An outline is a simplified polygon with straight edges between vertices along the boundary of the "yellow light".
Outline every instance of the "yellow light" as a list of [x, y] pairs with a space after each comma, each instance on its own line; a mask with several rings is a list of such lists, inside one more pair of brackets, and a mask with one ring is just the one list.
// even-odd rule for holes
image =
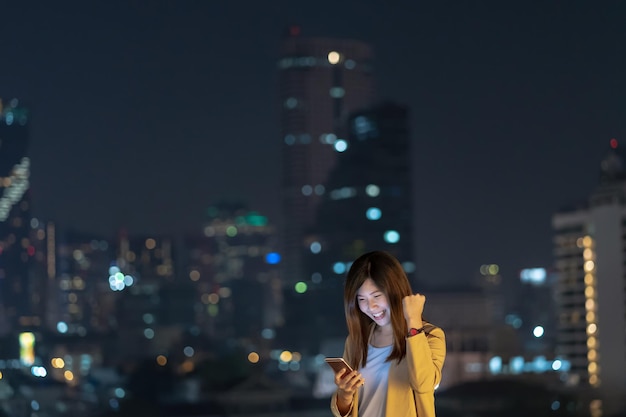
[[595, 265], [594, 261], [589, 260], [584, 262], [584, 268], [585, 272], [590, 272], [594, 270], [595, 266]]
[[66, 380], [67, 381], [72, 381], [74, 378], [74, 376], [72, 372], [68, 370], [67, 369], [64, 373], [64, 377]]
[[192, 372], [193, 371], [195, 367], [194, 363], [190, 360], [186, 360], [181, 366], [181, 370], [186, 373]]
[[591, 286], [587, 286], [584, 291], [585, 295], [587, 298], [591, 298], [594, 296], [595, 292], [594, 288]]
[[595, 310], [595, 301], [592, 299], [587, 299], [585, 303], [585, 307], [587, 311], [591, 311]]
[[591, 311], [586, 314], [586, 321], [590, 323], [595, 321], [595, 313]]
[[590, 349], [588, 352], [587, 357], [589, 361], [594, 361], [596, 360], [598, 355], [597, 356], [597, 351], [594, 349]]
[[591, 260], [593, 255], [593, 251], [591, 249], [587, 248], [583, 251], [583, 258], [586, 260]]
[[328, 61], [331, 65], [335, 65], [335, 64], [339, 63], [340, 59], [340, 55], [339, 53], [335, 51], [332, 51], [328, 53], [328, 58], [327, 56]]
[[598, 371], [598, 367], [597, 362], [593, 362], [593, 361], [589, 363], [588, 368], [588, 372], [591, 374], [596, 374]]
[[597, 330], [597, 325], [594, 323], [592, 323], [587, 326], [587, 332], [590, 336], [591, 335], [595, 334]]
[[167, 358], [163, 355], [158, 355], [156, 359], [157, 364], [161, 366], [165, 366], [167, 363]]
[[147, 240], [146, 238], [145, 244], [146, 248], [150, 250], [155, 248], [156, 246], [156, 242], [154, 239], [150, 238], [148, 238]]
[[594, 283], [594, 275], [590, 273], [586, 273], [584, 279], [584, 283], [587, 285], [593, 285]]
[[254, 363], [258, 363], [260, 358], [259, 354], [256, 352], [251, 352], [248, 354], [248, 358], [249, 362]]
[[594, 337], [592, 336], [587, 339], [587, 344], [588, 348], [592, 349], [597, 347], [597, 339]]
[[189, 276], [192, 281], [198, 281], [200, 277], [200, 275], [199, 271], [195, 270], [191, 270], [193, 271], [190, 271]]
[[291, 352], [289, 351], [283, 351], [280, 355], [280, 360], [284, 362], [289, 362], [292, 360], [293, 356]]
[[586, 249], [587, 248], [591, 247], [593, 243], [593, 239], [589, 236], [585, 236], [583, 239], [583, 245]]

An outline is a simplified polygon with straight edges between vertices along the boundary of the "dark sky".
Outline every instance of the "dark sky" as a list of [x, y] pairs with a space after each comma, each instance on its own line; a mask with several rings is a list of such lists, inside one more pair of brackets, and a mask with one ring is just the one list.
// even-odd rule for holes
[[372, 43], [376, 54], [375, 69], [379, 96], [409, 105], [413, 138], [420, 275], [441, 282], [456, 282], [474, 275], [482, 263], [500, 263], [504, 275], [511, 278], [519, 268], [551, 264], [551, 216], [557, 208], [587, 195], [596, 184], [601, 159], [612, 136], [625, 143], [626, 6], [621, 1], [371, 1], [367, 0], [267, 1], [118, 1], [1, 2], [0, 9], [0, 98], [20, 97], [32, 109], [32, 186], [34, 215], [86, 231], [109, 234], [123, 225], [132, 233], [175, 232], [199, 228], [207, 206], [223, 198], [241, 198], [276, 222], [279, 216], [280, 144], [276, 106], [276, 63], [280, 36], [289, 24], [301, 25], [303, 35], [357, 38]]

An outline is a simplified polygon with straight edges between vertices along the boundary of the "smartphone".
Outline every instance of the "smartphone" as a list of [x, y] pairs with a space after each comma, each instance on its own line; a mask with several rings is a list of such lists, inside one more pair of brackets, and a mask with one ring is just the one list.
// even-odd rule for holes
[[339, 372], [342, 369], [346, 369], [347, 371], [346, 373], [350, 372], [353, 370], [350, 366], [343, 358], [339, 357], [327, 357], [329, 358], [325, 358], [326, 363], [331, 366], [335, 373]]

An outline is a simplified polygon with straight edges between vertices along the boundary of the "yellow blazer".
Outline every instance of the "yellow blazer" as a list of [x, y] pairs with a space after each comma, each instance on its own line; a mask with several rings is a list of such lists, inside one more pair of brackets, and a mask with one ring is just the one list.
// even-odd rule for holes
[[[406, 357], [398, 364], [396, 360], [392, 360], [389, 372], [386, 404], [385, 417], [435, 417], [435, 402], [434, 395], [435, 387], [441, 382], [442, 368], [445, 360], [446, 352], [445, 334], [443, 330], [431, 324], [426, 324], [426, 332], [406, 338]], [[354, 396], [351, 410], [345, 416], [358, 417], [358, 389]], [[337, 391], [331, 397], [331, 410], [334, 417], [342, 417], [337, 407]], [[343, 357], [350, 363], [350, 359], [347, 355], [348, 339], [347, 339]]]

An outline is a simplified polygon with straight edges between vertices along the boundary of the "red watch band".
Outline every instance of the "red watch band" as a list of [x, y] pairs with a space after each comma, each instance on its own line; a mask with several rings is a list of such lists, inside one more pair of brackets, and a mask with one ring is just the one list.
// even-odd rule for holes
[[414, 328], [409, 329], [408, 334], [407, 332], [407, 337], [411, 337], [419, 334], [424, 332], [424, 327], [422, 327], [418, 329]]

